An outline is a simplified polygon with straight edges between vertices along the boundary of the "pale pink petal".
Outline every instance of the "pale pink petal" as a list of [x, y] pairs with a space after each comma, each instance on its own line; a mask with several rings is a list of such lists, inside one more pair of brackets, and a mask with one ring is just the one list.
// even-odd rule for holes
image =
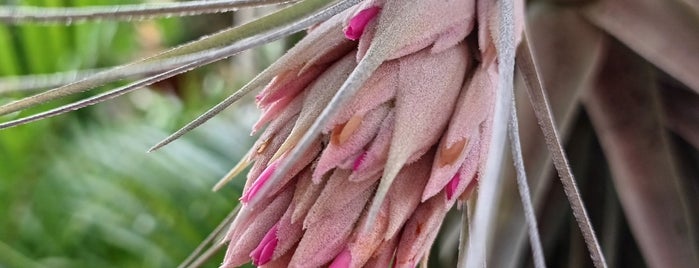
[[[384, 240], [385, 232], [388, 225], [388, 221], [389, 215], [388, 206], [383, 206], [375, 222], [371, 226], [370, 230], [367, 231], [359, 229], [355, 229], [349, 241], [346, 251], [350, 253], [350, 261], [347, 267], [364, 267], [365, 263], [371, 258]], [[366, 211], [360, 219], [357, 226], [364, 226], [367, 222]]]
[[431, 54], [425, 51], [399, 59], [400, 65], [398, 89], [395, 102], [395, 123], [388, 157], [387, 166], [396, 171], [415, 153], [424, 152], [436, 143], [447, 125], [462, 85], [468, 63], [470, 59], [465, 44], [438, 54]]
[[281, 74], [275, 78], [268, 86], [264, 88], [262, 92], [256, 96], [256, 99], [258, 106], [265, 109], [275, 102], [276, 102], [284, 98], [292, 98], [302, 91], [320, 75], [327, 69], [325, 66], [315, 66], [310, 68], [303, 73], [297, 73], [298, 70], [294, 70]]
[[[350, 135], [350, 136], [341, 142], [333, 142], [334, 139], [327, 145], [320, 157], [313, 175], [315, 181], [321, 176], [332, 169], [338, 166], [351, 156], [356, 155], [375, 137], [384, 119], [388, 113], [389, 109], [388, 105], [382, 105], [368, 113], [360, 119], [361, 123]], [[332, 132], [333, 137], [347, 132], [347, 123], [340, 126], [344, 126], [341, 130], [337, 129]], [[354, 118], [359, 118], [358, 115]], [[342, 132], [339, 134], [335, 132]]]
[[388, 157], [379, 186], [370, 210], [370, 214], [376, 212], [401, 168], [413, 158], [415, 159], [426, 152], [433, 145], [437, 142], [446, 127], [462, 85], [466, 69], [470, 59], [465, 43], [438, 54], [431, 54], [426, 50], [400, 59], [400, 77], [395, 105], [395, 124]]
[[413, 267], [419, 260], [431, 247], [438, 232], [442, 222], [448, 210], [444, 202], [445, 197], [438, 195], [421, 204], [408, 221], [404, 227], [396, 254], [396, 260], [395, 267]]
[[334, 64], [306, 89], [306, 95], [303, 106], [295, 125], [294, 128], [276, 154], [278, 156], [295, 146], [298, 141], [303, 136], [323, 110], [349, 75], [356, 65], [351, 55], [348, 55], [343, 58]]
[[[306, 153], [300, 158], [294, 164], [276, 185], [271, 186], [267, 198], [274, 195], [284, 187], [312, 162], [313, 162], [322, 149], [320, 140], [316, 140], [309, 148]], [[271, 177], [272, 174], [276, 171], [277, 165], [286, 159], [284, 155], [282, 157], [274, 161], [260, 174], [259, 178], [254, 181], [251, 186], [247, 187], [246, 188], [240, 200], [244, 203], [249, 202], [267, 182]]]
[[257, 148], [256, 152], [251, 155], [251, 159], [254, 163], [247, 175], [247, 180], [243, 192], [245, 192], [267, 167], [272, 157], [291, 131], [295, 122], [297, 117], [295, 116], [286, 122], [283, 126], [278, 129], [277, 133], [270, 135], [263, 134], [256, 144]]
[[369, 79], [353, 98], [347, 101], [335, 117], [331, 119], [329, 125], [323, 130], [327, 134], [334, 126], [347, 121], [356, 114], [363, 115], [381, 105], [395, 98], [396, 89], [398, 82], [398, 61], [390, 61], [382, 64], [372, 75]]
[[[273, 80], [284, 80], [284, 85], [291, 78], [304, 73], [313, 66], [329, 64], [342, 57], [356, 47], [355, 42], [346, 39], [342, 32], [343, 24], [348, 16], [356, 11], [356, 7], [348, 9], [324, 22], [321, 23], [311, 31], [292, 48], [254, 79], [251, 83], [255, 84], [266, 83], [270, 81], [274, 77], [278, 78]], [[286, 79], [278, 79], [282, 76], [288, 77]]]
[[[477, 0], [476, 7], [477, 5], [478, 39], [479, 48], [483, 56], [483, 62], [487, 65], [491, 64], [497, 59], [494, 42], [497, 42], [499, 29], [498, 28], [501, 8], [499, 7], [500, 3], [499, 1], [486, 0]], [[515, 43], [519, 43], [521, 40], [524, 27], [524, 0], [515, 0], [514, 3], [515, 35]]]
[[[475, 148], [468, 153], [466, 160], [457, 172], [459, 179], [457, 183], [454, 187], [452, 197], [460, 197], [473, 182], [479, 171], [484, 168], [485, 158], [481, 158], [487, 153], [487, 149], [482, 146], [483, 143], [487, 143], [487, 141], [481, 140], [474, 144]], [[447, 207], [451, 207], [456, 202], [456, 198], [451, 198], [446, 195], [446, 201]]]
[[222, 267], [236, 267], [248, 262], [251, 260], [249, 256], [252, 251], [259, 245], [265, 235], [268, 231], [281, 217], [287, 209], [291, 200], [294, 189], [293, 187], [288, 187], [281, 192], [266, 206], [257, 210], [249, 211], [251, 214], [247, 221], [241, 223], [236, 225], [236, 229], [229, 232], [229, 238], [231, 242], [226, 253]]
[[273, 255], [272, 260], [279, 258], [286, 254], [289, 250], [293, 249], [297, 243], [301, 238], [303, 234], [303, 227], [301, 222], [294, 223], [291, 221], [292, 215], [295, 210], [293, 199], [291, 204], [287, 210], [277, 224], [276, 236], [278, 239], [275, 250]]
[[395, 251], [397, 247], [400, 237], [396, 236], [388, 240], [384, 240], [366, 264], [365, 267], [390, 267], [391, 262], [394, 262], [395, 256]]
[[479, 142], [481, 125], [492, 119], [495, 100], [495, 88], [496, 74], [490, 69], [484, 69], [482, 65], [476, 69], [473, 78], [464, 86], [449, 124], [448, 128], [440, 142], [430, 178], [422, 197], [423, 201], [435, 195], [445, 187], [465, 161], [469, 161], [467, 156], [471, 150], [479, 150], [476, 146]]
[[[283, 187], [290, 181], [298, 174], [308, 166], [317, 158], [320, 153], [322, 149], [322, 145], [320, 139], [317, 139], [311, 144], [305, 154], [297, 160], [285, 174], [278, 184], [273, 186], [269, 189], [269, 193], [272, 195], [279, 191]], [[281, 159], [285, 159], [285, 155], [280, 158], [281, 162]]]
[[335, 216], [338, 211], [352, 202], [367, 189], [372, 188], [379, 177], [378, 176], [371, 180], [365, 180], [360, 182], [356, 182], [348, 180], [351, 171], [347, 170], [336, 169], [329, 179], [320, 195], [308, 213], [304, 221], [304, 226], [306, 227]]
[[349, 203], [343, 208], [335, 212], [331, 218], [327, 220], [317, 222], [307, 228], [305, 233], [298, 245], [290, 264], [290, 267], [316, 267], [327, 264], [345, 248], [348, 239], [354, 227], [356, 222], [363, 211], [374, 189], [375, 188], [369, 188], [360, 193], [353, 201]]
[[349, 180], [354, 181], [360, 181], [372, 178], [382, 170], [388, 156], [388, 152], [390, 145], [395, 117], [393, 111], [390, 111], [384, 120], [380, 129], [376, 137], [372, 142], [368, 149], [363, 153], [359, 154], [358, 158], [361, 157], [361, 161], [353, 160], [353, 172], [350, 176]]
[[302, 224], [303, 220], [320, 195], [325, 186], [326, 180], [323, 180], [318, 183], [314, 183], [311, 178], [312, 170], [309, 168], [300, 175], [296, 185], [296, 190], [292, 201], [294, 208], [291, 218], [291, 222], [295, 224], [300, 223]]
[[282, 111], [278, 111], [274, 113], [265, 111], [254, 125], [253, 124], [251, 135], [253, 135], [266, 124], [269, 123], [268, 127], [265, 130], [259, 139], [265, 139], [269, 136], [275, 134], [279, 128], [283, 126], [286, 122], [300, 113], [305, 98], [305, 94], [303, 92], [298, 95], [289, 103], [286, 106]]
[[432, 151], [421, 157], [418, 161], [404, 167], [397, 176], [386, 196], [386, 202], [388, 206], [389, 216], [389, 225], [386, 231], [384, 239], [388, 239], [397, 235], [405, 223], [421, 202], [421, 198], [422, 192], [428, 180], [434, 156], [434, 150], [430, 150]]
[[[375, 27], [368, 27], [360, 39], [358, 58], [362, 58], [370, 46], [377, 44], [381, 49], [386, 50], [387, 60], [399, 58], [416, 52], [433, 44], [440, 39], [452, 40], [454, 36], [466, 36], [473, 27], [475, 19], [475, 1], [469, 0], [454, 0], [450, 1], [436, 0], [421, 0], [417, 1], [397, 0], [389, 0], [384, 4]], [[462, 31], [459, 33], [446, 33], [450, 31]], [[434, 50], [435, 54], [442, 50]], [[465, 25], [466, 27], [457, 27]]]

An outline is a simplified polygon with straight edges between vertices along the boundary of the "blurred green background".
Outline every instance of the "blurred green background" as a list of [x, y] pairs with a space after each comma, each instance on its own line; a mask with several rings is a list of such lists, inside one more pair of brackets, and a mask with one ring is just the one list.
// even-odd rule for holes
[[[282, 51], [285, 42], [277, 42], [231, 60], [227, 60], [165, 81], [112, 101], [40, 122], [0, 131], [0, 267], [173, 267], [180, 263], [218, 224], [237, 203], [244, 178], [239, 178], [219, 192], [212, 192], [211, 188], [242, 156], [253, 141], [248, 129], [257, 117], [257, 111], [249, 101], [239, 104], [182, 139], [157, 152], [146, 154], [148, 148], [237, 88], [256, 70], [267, 64]], [[0, 25], [0, 80], [28, 74], [42, 74], [82, 69], [102, 68], [126, 63], [230, 26], [253, 13], [229, 14], [133, 22], [95, 22], [72, 25]], [[134, 0], [38, 0], [14, 1], [1, 0], [1, 5], [76, 6], [140, 3]], [[91, 92], [1, 118], [5, 120], [47, 109], [97, 93]], [[0, 93], [0, 103], [26, 96], [28, 92]], [[220, 254], [213, 258], [207, 267], [216, 267], [222, 258]], [[118, 85], [114, 84], [95, 91], [100, 92]]]

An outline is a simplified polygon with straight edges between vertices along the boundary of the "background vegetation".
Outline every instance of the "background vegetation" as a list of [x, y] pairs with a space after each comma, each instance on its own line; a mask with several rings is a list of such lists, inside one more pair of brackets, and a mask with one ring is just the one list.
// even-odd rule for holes
[[[1, 131], [0, 136], [0, 267], [173, 267], [180, 263], [215, 227], [236, 204], [241, 190], [242, 179], [216, 193], [211, 192], [212, 185], [239, 160], [253, 140], [247, 134], [258, 113], [253, 105], [241, 104], [179, 141], [158, 152], [147, 154], [147, 149], [175, 129], [205, 110], [247, 80], [251, 72], [266, 64], [281, 51], [283, 41], [246, 55], [236, 64], [225, 62], [176, 77], [122, 98], [52, 119]], [[101, 68], [125, 63], [232, 25], [235, 18], [229, 13], [205, 17], [176, 18], [139, 22], [95, 22], [71, 25], [0, 25], [0, 80], [15, 76]], [[0, 4], [47, 6], [78, 6], [138, 3], [134, 0], [41, 0], [9, 1], [1, 0]], [[27, 94], [0, 92], [0, 102], [7, 102]], [[56, 106], [94, 93], [86, 93], [41, 108]], [[217, 256], [209, 265], [214, 268], [223, 257]]]

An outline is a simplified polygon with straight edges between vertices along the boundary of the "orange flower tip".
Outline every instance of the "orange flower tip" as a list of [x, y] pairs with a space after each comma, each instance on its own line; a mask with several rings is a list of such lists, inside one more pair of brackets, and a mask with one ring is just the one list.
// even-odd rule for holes
[[248, 203], [259, 191], [262, 187], [271, 177], [271, 176], [275, 171], [278, 165], [278, 161], [276, 161], [271, 164], [262, 172], [258, 178], [247, 191], [243, 194], [239, 200], [244, 203]]
[[265, 150], [267, 148], [268, 142], [267, 140], [264, 141], [259, 144], [257, 151], [256, 149], [257, 154], [262, 154]]
[[445, 188], [445, 190], [446, 196], [448, 200], [451, 200], [455, 192], [456, 191], [461, 179], [460, 178], [460, 174], [458, 173], [456, 173], [453, 178], [449, 181]]
[[335, 145], [341, 145], [349, 139], [354, 132], [360, 127], [363, 116], [356, 114], [350, 118], [346, 123], [335, 126], [332, 133], [331, 138], [331, 142]]
[[275, 250], [279, 241], [277, 235], [278, 227], [278, 223], [271, 228], [263, 238], [259, 245], [251, 252], [250, 256], [254, 265], [258, 266], [263, 265], [271, 261]]
[[337, 256], [329, 266], [329, 268], [349, 268], [351, 263], [351, 255], [349, 250], [345, 249]]
[[354, 162], [352, 168], [353, 171], [358, 171], [360, 167], [363, 163], [365, 160], [367, 156], [367, 151], [365, 151], [357, 157]]
[[377, 15], [381, 8], [374, 6], [375, 7], [370, 7], [361, 11], [356, 15], [350, 19], [349, 24], [345, 31], [345, 36], [349, 39], [355, 41], [359, 39], [363, 33], [366, 26], [373, 18]]
[[467, 144], [467, 140], [463, 138], [462, 139], [447, 147], [445, 143], [440, 149], [439, 158], [438, 162], [440, 167], [448, 165], [452, 165], [459, 157], [463, 151]]

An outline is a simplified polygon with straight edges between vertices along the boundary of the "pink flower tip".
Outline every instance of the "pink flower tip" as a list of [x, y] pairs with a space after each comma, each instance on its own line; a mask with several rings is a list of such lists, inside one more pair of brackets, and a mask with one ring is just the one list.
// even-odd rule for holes
[[329, 268], [346, 268], [350, 267], [351, 259], [351, 254], [349, 250], [345, 249], [336, 257], [330, 265]]
[[250, 201], [270, 178], [275, 171], [278, 163], [278, 160], [269, 165], [260, 175], [257, 180], [255, 180], [248, 190], [244, 193], [239, 200], [244, 203], [246, 203]]
[[362, 35], [367, 24], [377, 15], [381, 8], [379, 7], [370, 7], [361, 11], [356, 15], [350, 19], [349, 24], [345, 31], [345, 35], [347, 39], [354, 40], [358, 40]]
[[352, 169], [354, 171], [360, 170], [359, 169], [359, 168], [365, 160], [367, 155], [367, 152], [365, 151], [356, 158], [353, 164]]
[[458, 173], [456, 173], [446, 186], [445, 189], [446, 195], [448, 200], [451, 200], [459, 184], [460, 180], [460, 174]]
[[273, 254], [279, 241], [277, 235], [278, 227], [278, 223], [271, 228], [263, 238], [259, 245], [251, 252], [250, 256], [252, 259], [254, 265], [258, 266], [263, 265], [267, 263], [272, 260]]

